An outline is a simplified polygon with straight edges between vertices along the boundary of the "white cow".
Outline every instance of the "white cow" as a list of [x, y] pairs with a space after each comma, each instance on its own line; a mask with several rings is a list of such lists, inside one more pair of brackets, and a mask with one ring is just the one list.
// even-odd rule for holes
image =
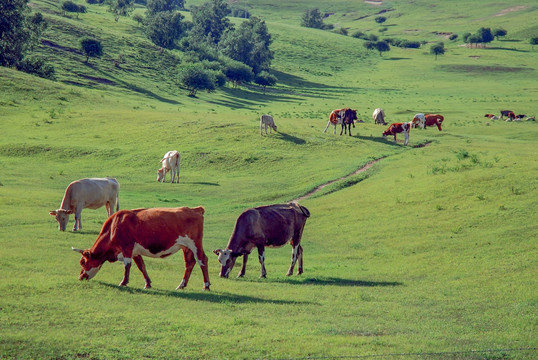
[[58, 222], [60, 231], [65, 231], [67, 225], [69, 220], [69, 215], [75, 213], [75, 223], [73, 227], [73, 231], [81, 230], [81, 213], [84, 208], [96, 209], [106, 205], [108, 217], [114, 213], [114, 204], [117, 212], [119, 208], [119, 184], [116, 179], [110, 178], [87, 178], [74, 181], [70, 183], [65, 192], [60, 208], [49, 212], [50, 215], [54, 216]]
[[180, 162], [181, 156], [179, 152], [175, 150], [166, 153], [161, 161], [162, 165], [160, 169], [157, 172], [157, 182], [165, 182], [166, 173], [169, 171], [171, 172], [171, 183], [173, 183], [177, 176], [177, 183], [179, 183], [180, 166]]
[[263, 135], [262, 130], [263, 126], [265, 129], [265, 133], [267, 136], [267, 128], [269, 127], [271, 133], [271, 129], [274, 129], [272, 130], [277, 131], [277, 127], [274, 122], [273, 117], [270, 115], [265, 114], [260, 117], [260, 134]]
[[372, 116], [375, 124], [377, 124], [386, 125], [385, 118], [385, 114], [382, 108], [376, 108], [374, 111]]
[[425, 121], [426, 123], [425, 115], [422, 113], [417, 113], [413, 118], [411, 122], [413, 128], [415, 128], [419, 127], [423, 129], [425, 128]]

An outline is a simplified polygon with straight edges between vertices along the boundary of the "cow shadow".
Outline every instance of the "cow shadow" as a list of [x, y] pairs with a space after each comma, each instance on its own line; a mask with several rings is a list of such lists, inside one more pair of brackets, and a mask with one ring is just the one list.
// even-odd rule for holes
[[329, 286], [352, 287], [392, 287], [405, 285], [400, 282], [376, 281], [371, 281], [350, 279], [331, 277], [310, 277], [306, 278], [296, 277], [288, 277], [281, 279], [273, 279], [251, 280], [254, 282], [261, 282], [282, 283], [296, 285], [310, 285]]
[[281, 132], [277, 132], [278, 136], [278, 139], [295, 143], [295, 144], [302, 145], [306, 143], [306, 141], [305, 140], [289, 134]]
[[159, 296], [183, 299], [197, 301], [203, 301], [213, 303], [231, 303], [235, 304], [240, 303], [254, 303], [281, 304], [285, 305], [292, 304], [314, 304], [313, 302], [290, 300], [267, 299], [244, 295], [233, 294], [225, 292], [203, 291], [205, 292], [192, 292], [188, 290], [169, 290], [134, 288], [121, 286], [103, 282], [101, 280], [96, 282], [106, 287], [114, 289], [120, 292], [132, 294], [139, 294]]
[[220, 186], [220, 184], [219, 183], [207, 182], [181, 182], [184, 184], [198, 185], [213, 186]]

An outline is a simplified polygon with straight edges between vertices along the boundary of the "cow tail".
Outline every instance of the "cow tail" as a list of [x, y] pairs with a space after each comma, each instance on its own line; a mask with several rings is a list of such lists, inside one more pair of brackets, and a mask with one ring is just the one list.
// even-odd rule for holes
[[303, 206], [298, 204], [300, 209], [304, 216], [308, 218], [309, 216], [310, 218], [310, 213], [308, 209], [307, 208]]
[[116, 212], [120, 211], [119, 210], [119, 194], [117, 194], [116, 199]]

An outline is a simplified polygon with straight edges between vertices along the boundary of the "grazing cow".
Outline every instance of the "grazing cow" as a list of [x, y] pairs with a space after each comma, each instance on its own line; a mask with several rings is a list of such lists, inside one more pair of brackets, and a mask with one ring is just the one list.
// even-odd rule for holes
[[520, 121], [527, 116], [523, 114], [518, 114], [515, 118], [516, 121]]
[[403, 132], [405, 137], [405, 140], [404, 145], [408, 144], [409, 137], [409, 133], [412, 126], [412, 122], [403, 123], [399, 122], [401, 123], [394, 123], [389, 126], [383, 133], [383, 138], [384, 138], [388, 135], [393, 135], [394, 137], [394, 143], [396, 143], [397, 142], [396, 135]]
[[529, 117], [525, 120], [530, 121], [535, 121], [535, 117], [533, 116]]
[[179, 152], [175, 150], [166, 153], [161, 161], [161, 168], [157, 172], [157, 181], [164, 183], [167, 171], [170, 171], [171, 175], [171, 183], [173, 183], [177, 175], [177, 183], [179, 183], [180, 165], [181, 156]]
[[413, 118], [411, 122], [413, 128], [415, 128], [419, 127], [423, 129], [425, 128], [425, 121], [426, 123], [425, 115], [422, 113], [417, 113]]
[[122, 210], [107, 219], [93, 246], [89, 250], [72, 249], [83, 254], [80, 263], [82, 267], [78, 280], [88, 280], [94, 277], [106, 261], [113, 262], [120, 260], [124, 263], [124, 277], [119, 285], [124, 287], [128, 284], [131, 265], [133, 259], [145, 278], [145, 288], [151, 288], [151, 281], [147, 273], [142, 256], [147, 256], [157, 258], [164, 258], [182, 249], [185, 263], [185, 272], [182, 280], [177, 289], [182, 289], [186, 287], [194, 265], [198, 262], [202, 271], [205, 290], [209, 290], [210, 285], [208, 272], [207, 259], [202, 246], [204, 208], [200, 206], [195, 208], [182, 207], [178, 208], [158, 208], [127, 210]]
[[272, 129], [277, 132], [277, 126], [275, 125], [273, 117], [270, 115], [265, 114], [260, 117], [260, 134], [263, 135], [262, 133], [262, 129], [264, 126], [265, 130], [265, 134], [267, 135], [267, 129], [269, 126], [270, 134]]
[[333, 135], [334, 134], [336, 134], [336, 127], [337, 125], [342, 123], [342, 120], [340, 116], [341, 109], [335, 109], [330, 113], [329, 120], [325, 129], [323, 132], [325, 133], [330, 125], [332, 124], [334, 127]]
[[374, 111], [372, 116], [375, 124], [377, 124], [386, 125], [385, 118], [385, 114], [382, 108], [376, 108]]
[[513, 111], [509, 110], [500, 110], [501, 116], [501, 120], [505, 117], [503, 116], [507, 116], [509, 120], [506, 121], [511, 121], [511, 120], [515, 119], [515, 115]]
[[490, 113], [484, 115], [484, 117], [486, 117], [492, 120], [496, 120], [500, 118], [499, 117], [493, 114], [488, 114]]
[[119, 184], [116, 179], [110, 178], [87, 178], [74, 181], [70, 183], [65, 191], [63, 199], [60, 208], [49, 212], [50, 215], [55, 216], [59, 226], [59, 231], [65, 231], [68, 223], [70, 214], [75, 214], [75, 222], [72, 230], [75, 231], [82, 229], [81, 220], [81, 213], [84, 208], [96, 209], [106, 205], [108, 217], [114, 213], [114, 205], [117, 212], [119, 208]]
[[290, 242], [292, 249], [292, 262], [286, 276], [291, 275], [297, 260], [298, 264], [297, 276], [303, 272], [303, 251], [300, 243], [306, 220], [310, 215], [309, 210], [295, 202], [294, 203], [263, 206], [247, 209], [238, 218], [226, 249], [220, 249], [214, 250], [221, 265], [220, 276], [227, 278], [235, 263], [237, 257], [243, 255], [243, 265], [237, 277], [242, 277], [245, 273], [248, 256], [254, 248], [258, 248], [258, 255], [261, 266], [261, 278], [266, 278], [266, 270], [264, 265], [265, 253], [265, 247], [280, 247]]
[[441, 125], [444, 120], [444, 116], [437, 114], [425, 114], [425, 119], [424, 128], [429, 127], [427, 126], [432, 126], [436, 125], [437, 126], [439, 131], [442, 131]]

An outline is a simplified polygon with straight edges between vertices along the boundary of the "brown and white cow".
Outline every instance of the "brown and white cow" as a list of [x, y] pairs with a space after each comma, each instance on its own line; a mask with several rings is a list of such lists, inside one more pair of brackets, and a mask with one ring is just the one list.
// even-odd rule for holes
[[486, 117], [492, 120], [496, 120], [500, 118], [499, 117], [493, 114], [488, 113], [483, 116]]
[[501, 121], [506, 115], [508, 118], [508, 120], [506, 121], [511, 121], [515, 119], [515, 115], [513, 111], [509, 110], [500, 110], [501, 116]]
[[345, 129], [347, 134], [347, 126], [349, 126], [349, 133], [351, 137], [351, 124], [355, 128], [354, 120], [357, 120], [357, 114], [355, 110], [348, 108], [342, 109], [336, 109], [331, 112], [329, 116], [329, 120], [326, 127], [323, 132], [325, 133], [331, 123], [334, 127], [333, 134], [336, 134], [336, 128], [339, 123], [341, 126], [341, 131], [340, 136]]
[[262, 129], [264, 126], [265, 130], [265, 134], [267, 135], [267, 129], [269, 126], [270, 133], [272, 128], [275, 131], [277, 131], [277, 126], [275, 125], [273, 117], [270, 115], [265, 114], [260, 117], [260, 134], [263, 135], [262, 133]]
[[424, 128], [428, 128], [426, 127], [431, 126], [437, 125], [439, 131], [442, 131], [441, 125], [444, 120], [444, 116], [437, 114], [425, 114], [425, 119]]
[[248, 256], [253, 249], [257, 247], [259, 261], [261, 265], [261, 278], [266, 278], [266, 271], [264, 263], [265, 257], [265, 247], [280, 247], [290, 242], [292, 249], [292, 261], [286, 276], [293, 274], [294, 265], [298, 262], [297, 276], [303, 272], [303, 250], [300, 243], [306, 221], [311, 213], [304, 207], [294, 202], [287, 204], [275, 204], [248, 209], [241, 214], [236, 221], [235, 227], [226, 248], [214, 250], [221, 265], [220, 276], [228, 278], [238, 256], [243, 256], [243, 265], [237, 277], [242, 277], [245, 273]]
[[60, 231], [65, 231], [68, 223], [70, 214], [75, 214], [75, 222], [72, 230], [75, 231], [82, 229], [81, 220], [81, 213], [84, 208], [97, 209], [103, 206], [106, 206], [108, 217], [114, 213], [114, 205], [117, 212], [119, 208], [119, 184], [116, 179], [110, 178], [87, 178], [74, 181], [70, 183], [65, 191], [63, 199], [60, 208], [49, 212], [50, 215], [54, 216], [58, 223]]
[[425, 116], [423, 113], [419, 113], [415, 115], [414, 116], [411, 122], [412, 127], [415, 128], [419, 127], [423, 129], [425, 128], [425, 123], [426, 121]]
[[93, 246], [89, 250], [72, 249], [83, 254], [80, 262], [82, 269], [79, 276], [79, 280], [88, 280], [94, 277], [100, 269], [104, 262], [123, 261], [125, 269], [124, 277], [119, 285], [125, 287], [128, 283], [132, 259], [145, 277], [145, 288], [151, 288], [151, 281], [146, 271], [142, 256], [158, 258], [164, 258], [182, 249], [184, 254], [185, 268], [183, 279], [177, 289], [182, 289], [186, 287], [194, 265], [198, 262], [202, 271], [205, 290], [209, 290], [208, 261], [202, 246], [204, 213], [204, 208], [200, 206], [195, 208], [182, 207], [178, 208], [159, 208], [124, 210], [117, 212], [107, 219]]
[[384, 110], [380, 108], [376, 108], [374, 111], [372, 116], [375, 124], [385, 125], [387, 124], [385, 121], [385, 115]]
[[404, 123], [400, 122], [398, 123], [394, 123], [389, 126], [383, 133], [383, 138], [384, 138], [388, 135], [393, 135], [394, 137], [394, 143], [398, 142], [397, 141], [396, 136], [399, 133], [404, 133], [405, 139], [404, 145], [407, 145], [409, 140], [409, 133], [412, 126], [412, 122], [410, 122]]
[[181, 156], [179, 152], [175, 150], [166, 153], [161, 161], [161, 168], [157, 172], [157, 182], [165, 182], [166, 173], [170, 170], [171, 176], [171, 183], [173, 183], [177, 176], [177, 183], [179, 183], [180, 164]]

